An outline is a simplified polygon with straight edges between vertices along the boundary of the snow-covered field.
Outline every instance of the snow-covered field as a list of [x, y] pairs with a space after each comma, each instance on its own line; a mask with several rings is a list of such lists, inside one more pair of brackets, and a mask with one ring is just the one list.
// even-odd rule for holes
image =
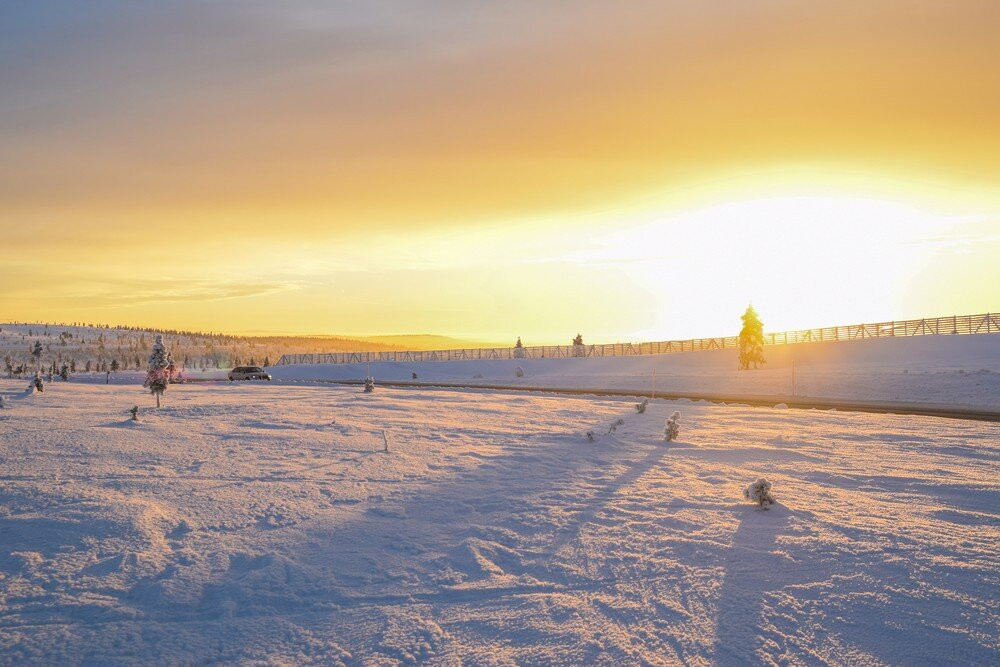
[[[0, 664], [251, 662], [381, 664], [420, 662], [447, 664], [996, 664], [1000, 663], [1000, 426], [982, 422], [836, 412], [801, 411], [656, 401], [640, 416], [628, 400], [555, 397], [520, 393], [379, 388], [367, 396], [356, 387], [206, 384], [171, 386], [158, 412], [139, 386], [49, 383], [43, 395], [23, 396], [24, 382], [0, 381], [7, 407], [0, 411]], [[762, 475], [772, 481], [779, 505], [763, 512], [742, 501], [741, 487]], [[663, 443], [663, 419], [676, 409], [682, 413], [679, 441]], [[143, 404], [140, 423], [129, 423], [126, 409]]]
[[[766, 367], [750, 372], [737, 371], [737, 352], [733, 349], [644, 356], [570, 359], [486, 360], [412, 363], [332, 364], [276, 366], [270, 369], [276, 380], [357, 380], [369, 372], [380, 380], [410, 380], [415, 371], [419, 381], [567, 388], [650, 390], [754, 396], [785, 396], [921, 403], [1000, 408], [1000, 333], [965, 336], [928, 336], [765, 347]], [[524, 377], [516, 377], [516, 368], [521, 367]], [[795, 369], [794, 393], [792, 382], [792, 361]]]

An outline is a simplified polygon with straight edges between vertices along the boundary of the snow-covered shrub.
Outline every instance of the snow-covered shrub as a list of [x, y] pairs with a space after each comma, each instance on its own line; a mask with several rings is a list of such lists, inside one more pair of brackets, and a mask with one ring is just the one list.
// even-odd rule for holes
[[589, 430], [585, 433], [589, 441], [593, 442], [595, 438], [593, 430]]
[[619, 418], [611, 424], [608, 431], [609, 435], [614, 433], [617, 429], [618, 426], [621, 426], [625, 423], [623, 418]]
[[523, 377], [524, 375], [524, 370], [521, 366], [517, 366], [515, 369], [515, 376], [519, 378]]
[[677, 438], [679, 431], [679, 427], [678, 423], [680, 415], [678, 411], [676, 411], [665, 421], [665, 440], [669, 442]]
[[776, 502], [770, 492], [772, 484], [762, 477], [756, 481], [748, 485], [744, 490], [744, 496], [747, 500], [758, 504], [759, 508], [766, 509]]
[[63, 363], [60, 369], [59, 376], [61, 380], [65, 381], [69, 381], [69, 373], [70, 373], [68, 364]]
[[32, 381], [31, 385], [29, 385], [29, 391], [34, 391], [40, 393], [44, 392], [44, 386], [40, 372], [36, 371]]
[[648, 399], [645, 399], [639, 403], [635, 405], [636, 411], [640, 414], [644, 413], [648, 405], [649, 401]]
[[150, 389], [151, 393], [156, 397], [157, 407], [160, 407], [160, 397], [166, 391], [170, 378], [169, 368], [172, 364], [170, 356], [163, 343], [162, 335], [157, 334], [149, 360], [146, 380], [144, 386]]
[[364, 381], [364, 393], [373, 393], [375, 386], [375, 380], [372, 376], [367, 376]]
[[131, 413], [131, 417], [132, 421], [138, 421], [138, 417], [139, 407], [136, 405], [128, 411]]

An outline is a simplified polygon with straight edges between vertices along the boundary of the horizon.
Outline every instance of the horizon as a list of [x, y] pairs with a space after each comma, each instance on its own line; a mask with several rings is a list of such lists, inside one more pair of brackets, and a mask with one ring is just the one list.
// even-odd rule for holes
[[858, 7], [825, 4], [710, 2], [695, 7], [642, 1], [623, 13], [589, 0], [572, 7], [411, 5], [388, 1], [334, 6], [262, 3], [146, 6], [118, 3], [10, 3], [0, 10], [1, 97], [0, 104], [0, 212], [5, 252], [0, 264], [0, 318], [15, 320], [92, 320], [189, 330], [239, 332], [277, 330], [288, 336], [440, 335], [464, 340], [561, 342], [579, 331], [589, 340], [669, 340], [725, 334], [736, 329], [740, 312], [752, 301], [770, 331], [987, 311], [1000, 300], [999, 86], [991, 72], [1000, 48], [989, 27], [1000, 21], [1000, 6], [968, 0], [947, 5], [883, 0]]

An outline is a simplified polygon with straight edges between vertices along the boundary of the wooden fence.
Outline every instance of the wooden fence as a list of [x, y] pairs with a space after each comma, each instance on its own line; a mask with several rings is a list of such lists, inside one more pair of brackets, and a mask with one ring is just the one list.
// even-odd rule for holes
[[[523, 359], [630, 356], [735, 348], [738, 344], [738, 336], [721, 337], [637, 343], [622, 343], [587, 345], [567, 345], [496, 348], [477, 348], [423, 351], [348, 352], [317, 354], [284, 354], [279, 361], [278, 365], [307, 364], [331, 364], [381, 362], [418, 362], [431, 361]], [[770, 333], [765, 334], [765, 345], [775, 345], [831, 341], [843, 341], [926, 335], [956, 335], [1000, 333], [1000, 314], [988, 314], [955, 316], [839, 326]]]

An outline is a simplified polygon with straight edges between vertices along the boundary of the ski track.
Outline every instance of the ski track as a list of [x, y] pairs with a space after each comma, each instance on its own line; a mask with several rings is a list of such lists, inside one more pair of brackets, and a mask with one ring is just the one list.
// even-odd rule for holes
[[[1000, 563], [1000, 426], [988, 423], [841, 412], [797, 411], [656, 401], [640, 416], [627, 399], [377, 389], [373, 395], [340, 386], [170, 386], [162, 410], [143, 407], [140, 423], [129, 423], [126, 410], [150, 400], [137, 386], [48, 383], [44, 395], [24, 396], [23, 383], [3, 380], [0, 389], [9, 406], [0, 413], [0, 664], [279, 662], [330, 664], [997, 664], [1000, 660]], [[779, 504], [766, 513], [742, 502], [741, 487], [760, 475], [772, 481]], [[662, 442], [663, 420], [675, 409], [681, 410], [680, 441]], [[602, 435], [619, 416], [626, 421], [612, 435]]]

